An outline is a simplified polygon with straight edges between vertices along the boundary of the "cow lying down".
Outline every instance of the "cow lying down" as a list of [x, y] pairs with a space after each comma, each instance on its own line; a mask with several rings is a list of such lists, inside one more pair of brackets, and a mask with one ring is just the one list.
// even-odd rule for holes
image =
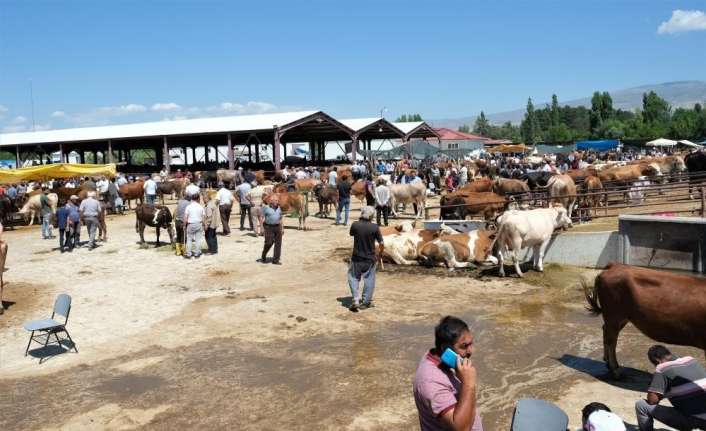
[[498, 262], [492, 254], [494, 234], [490, 231], [477, 230], [466, 233], [460, 233], [442, 224], [440, 230], [415, 229], [415, 223], [406, 221], [396, 226], [381, 229], [385, 245], [383, 258], [394, 262], [399, 265], [414, 265], [420, 261], [428, 265], [446, 265], [449, 269], [467, 267], [470, 262], [494, 264]]

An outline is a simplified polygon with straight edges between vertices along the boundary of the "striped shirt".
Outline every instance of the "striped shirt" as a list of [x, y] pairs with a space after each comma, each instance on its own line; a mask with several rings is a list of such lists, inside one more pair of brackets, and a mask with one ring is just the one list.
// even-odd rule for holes
[[668, 398], [673, 406], [684, 415], [691, 416], [706, 420], [706, 371], [703, 366], [692, 357], [686, 356], [657, 365], [653, 378], [648, 390]]

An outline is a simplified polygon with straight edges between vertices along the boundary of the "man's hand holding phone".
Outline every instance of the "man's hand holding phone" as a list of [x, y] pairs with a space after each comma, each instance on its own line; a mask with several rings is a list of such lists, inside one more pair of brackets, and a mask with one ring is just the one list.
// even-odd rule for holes
[[456, 373], [459, 379], [462, 383], [464, 387], [475, 388], [476, 384], [477, 372], [475, 367], [474, 367], [470, 358], [463, 358], [460, 356], [457, 357]]

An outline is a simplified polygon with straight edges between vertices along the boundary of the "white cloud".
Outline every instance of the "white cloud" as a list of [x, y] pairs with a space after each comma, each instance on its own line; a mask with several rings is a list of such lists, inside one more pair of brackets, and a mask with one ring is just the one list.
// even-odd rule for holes
[[8, 108], [2, 105], [0, 105], [0, 115], [1, 115], [8, 112], [9, 110]]
[[171, 102], [169, 103], [156, 103], [152, 105], [151, 110], [154, 111], [165, 111], [180, 110], [181, 106], [175, 103]]
[[206, 110], [212, 113], [220, 113], [249, 114], [259, 114], [271, 112], [278, 110], [277, 106], [271, 103], [255, 101], [250, 101], [244, 104], [233, 102], [223, 102], [218, 105], [207, 107]]
[[51, 113], [50, 117], [55, 118], [66, 118], [67, 116], [65, 112], [63, 111], [55, 111]]
[[706, 31], [706, 15], [703, 11], [695, 10], [681, 10], [677, 9], [672, 12], [672, 15], [669, 20], [661, 23], [657, 29], [658, 34], [674, 34], [693, 31]]
[[27, 118], [21, 115], [16, 117], [11, 121], [12, 124], [17, 125], [23, 124], [27, 122]]
[[101, 107], [98, 111], [111, 115], [119, 115], [144, 112], [148, 109], [144, 105], [136, 104], [131, 104], [116, 106]]
[[176, 116], [169, 117], [165, 117], [164, 116], [163, 121], [176, 121], [188, 119], [189, 117], [181, 115], [174, 115]]

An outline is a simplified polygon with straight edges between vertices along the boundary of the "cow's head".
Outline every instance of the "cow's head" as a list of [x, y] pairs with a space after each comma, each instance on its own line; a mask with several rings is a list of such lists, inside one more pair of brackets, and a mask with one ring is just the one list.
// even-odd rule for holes
[[672, 165], [672, 169], [678, 172], [683, 172], [687, 170], [686, 165], [683, 158], [681, 156], [675, 155], [674, 154], [671, 161]]
[[497, 235], [496, 231], [492, 230], [480, 229], [472, 233], [475, 234], [475, 241], [473, 245], [473, 258], [476, 263], [482, 265], [496, 265], [498, 262], [497, 258], [493, 255], [493, 251]]
[[169, 209], [165, 207], [161, 207], [156, 211], [158, 211], [156, 217], [158, 223], [160, 227], [166, 228], [170, 228], [173, 220], [172, 215]]
[[431, 241], [423, 244], [418, 251], [418, 260], [421, 265], [428, 266], [432, 266], [436, 262], [443, 259], [443, 255], [441, 251], [435, 241]]
[[561, 228], [563, 229], [568, 227], [572, 227], [572, 220], [568, 216], [566, 208], [560, 205], [556, 205], [552, 208], [556, 211], [555, 228]]

